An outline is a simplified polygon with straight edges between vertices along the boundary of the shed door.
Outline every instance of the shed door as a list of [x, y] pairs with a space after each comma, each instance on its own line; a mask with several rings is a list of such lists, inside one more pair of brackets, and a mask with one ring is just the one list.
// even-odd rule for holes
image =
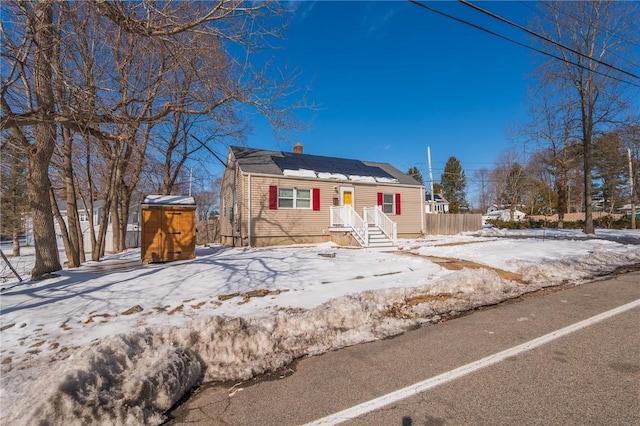
[[165, 252], [166, 260], [171, 261], [189, 258], [191, 253], [186, 253], [191, 251], [192, 241], [194, 237], [194, 231], [193, 227], [195, 211], [191, 210], [165, 210], [164, 215], [166, 233]]
[[142, 257], [145, 262], [157, 262], [163, 260], [163, 247], [162, 224], [163, 215], [161, 210], [157, 209], [143, 209], [142, 212], [143, 229], [142, 242]]

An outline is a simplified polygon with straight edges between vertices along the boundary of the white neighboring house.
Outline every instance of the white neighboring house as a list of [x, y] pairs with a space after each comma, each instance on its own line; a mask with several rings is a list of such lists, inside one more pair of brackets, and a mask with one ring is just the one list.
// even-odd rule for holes
[[[129, 214], [125, 244], [127, 248], [135, 248], [140, 246], [140, 214], [139, 209], [135, 203], [132, 203], [133, 211]], [[90, 235], [89, 209], [85, 207], [80, 207], [78, 212], [83, 238], [83, 242], [85, 253], [92, 252], [91, 236]], [[102, 201], [98, 200], [94, 204], [93, 219], [96, 236], [99, 231], [100, 221], [100, 217], [102, 213]], [[110, 225], [107, 228], [105, 240], [105, 253], [111, 253], [115, 252], [113, 245], [113, 231]], [[63, 247], [62, 232], [56, 219], [55, 224], [55, 230], [58, 247]], [[68, 218], [67, 214], [66, 203], [59, 205], [60, 213], [68, 227]], [[111, 218], [109, 214], [109, 223], [111, 222]]]
[[432, 207], [431, 194], [427, 193], [425, 199], [425, 213], [428, 214], [436, 213], [434, 214], [445, 213], [449, 213], [449, 202], [440, 194], [433, 194], [433, 205]]
[[511, 209], [498, 209], [496, 205], [489, 207], [486, 214], [482, 216], [482, 227], [486, 226], [486, 220], [493, 220], [497, 219], [505, 221], [522, 221], [526, 217], [525, 213], [516, 209], [513, 218], [511, 216]]

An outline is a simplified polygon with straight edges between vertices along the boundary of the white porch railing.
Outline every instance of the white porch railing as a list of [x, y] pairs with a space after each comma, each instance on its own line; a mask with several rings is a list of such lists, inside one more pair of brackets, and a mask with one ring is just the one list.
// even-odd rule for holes
[[352, 207], [347, 205], [348, 206], [331, 206], [330, 211], [331, 216], [330, 225], [332, 227], [346, 227], [351, 228], [356, 237], [363, 246], [368, 246], [368, 225], [358, 214]]
[[366, 247], [369, 245], [369, 238], [368, 233], [369, 229], [369, 225], [374, 225], [378, 228], [395, 244], [397, 239], [397, 224], [390, 219], [382, 210], [380, 206], [363, 209], [364, 219], [360, 217], [356, 211], [350, 206], [331, 206], [330, 211], [331, 218], [330, 223], [330, 227], [346, 227], [351, 228], [359, 242]]
[[377, 206], [373, 207], [365, 207], [363, 210], [365, 223], [373, 224], [377, 227], [395, 244], [397, 239], [397, 224], [388, 217], [382, 210], [381, 206]]

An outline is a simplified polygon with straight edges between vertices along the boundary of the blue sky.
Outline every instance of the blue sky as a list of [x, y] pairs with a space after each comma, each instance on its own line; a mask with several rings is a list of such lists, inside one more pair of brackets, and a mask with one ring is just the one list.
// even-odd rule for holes
[[[299, 115], [310, 125], [308, 129], [291, 135], [290, 141], [300, 141], [304, 146], [304, 153], [389, 162], [404, 172], [415, 165], [427, 179], [427, 145], [431, 148], [434, 180], [438, 181], [448, 158], [454, 156], [459, 159], [469, 181], [476, 169], [491, 168], [498, 154], [509, 146], [508, 132], [519, 122], [526, 119], [527, 78], [534, 65], [531, 51], [428, 11], [406, 1], [320, 1], [296, 3], [297, 8], [276, 56], [279, 62], [302, 70], [301, 84], [311, 86], [309, 97], [319, 108]], [[510, 29], [456, 2], [429, 2], [430, 6], [498, 31], [525, 39]], [[266, 124], [258, 122], [247, 142], [249, 146], [267, 149], [290, 150], [293, 143], [276, 140]], [[482, 2], [482, 6], [525, 25], [532, 6], [516, 2]]]
[[[527, 95], [535, 65], [545, 58], [530, 50], [431, 12], [407, 1], [306, 1], [289, 3], [294, 12], [278, 51], [272, 52], [278, 64], [297, 67], [302, 73], [298, 84], [310, 87], [309, 98], [318, 106], [318, 110], [301, 112], [298, 116], [309, 125], [309, 129], [291, 134], [286, 141], [276, 140], [268, 124], [258, 119], [246, 144], [251, 147], [289, 151], [295, 142], [302, 142], [305, 153], [392, 163], [403, 172], [416, 165], [428, 180], [427, 145], [431, 150], [434, 181], [438, 181], [448, 158], [454, 156], [460, 160], [468, 182], [468, 200], [476, 205], [473, 173], [480, 168], [492, 168], [499, 155], [513, 143], [510, 135], [517, 126], [527, 121]], [[454, 1], [438, 1], [425, 4], [530, 45], [525, 34]], [[499, 1], [477, 3], [482, 7], [520, 24], [527, 25], [536, 8], [534, 2]]]

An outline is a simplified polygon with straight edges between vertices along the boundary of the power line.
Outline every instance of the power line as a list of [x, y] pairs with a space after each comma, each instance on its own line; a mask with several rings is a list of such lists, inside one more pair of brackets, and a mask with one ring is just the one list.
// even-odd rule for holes
[[615, 66], [587, 55], [572, 48], [564, 45], [546, 36], [540, 34], [516, 23], [478, 6], [465, 0], [457, 0], [462, 4], [486, 15], [515, 27], [527, 33], [573, 53], [580, 56], [627, 75], [640, 80], [640, 76], [619, 68]]
[[424, 4], [416, 0], [408, 0], [409, 2], [421, 7], [432, 12], [466, 25], [494, 36], [542, 54], [578, 67], [592, 72], [596, 74], [601, 75], [632, 86], [640, 88], [640, 84], [636, 84], [632, 82], [618, 78], [612, 75], [603, 73], [596, 70], [588, 70], [585, 66], [536, 48], [497, 33], [481, 26], [438, 10]]

